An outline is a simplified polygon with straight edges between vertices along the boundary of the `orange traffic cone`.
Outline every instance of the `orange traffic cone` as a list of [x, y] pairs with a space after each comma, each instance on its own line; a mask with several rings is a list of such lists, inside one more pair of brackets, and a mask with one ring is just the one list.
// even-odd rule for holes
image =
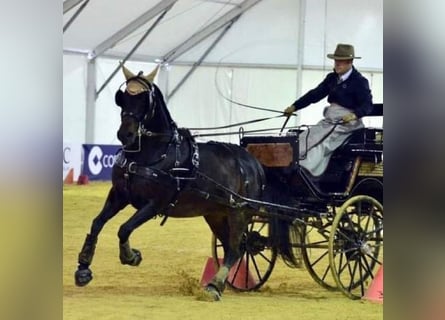
[[228, 275], [227, 281], [233, 284], [234, 287], [239, 288], [245, 289], [249, 289], [253, 288], [256, 284], [256, 283], [247, 267], [246, 263], [244, 259], [242, 259], [239, 268], [238, 267], [238, 263], [237, 263], [233, 266], [229, 272], [229, 277]]
[[383, 265], [381, 265], [365, 294], [362, 298], [373, 302], [383, 303]]
[[[237, 288], [244, 288], [246, 289], [254, 287], [256, 284], [250, 272], [246, 268], [246, 264], [243, 258], [237, 273], [238, 264], [235, 264], [231, 269], [228, 276], [227, 281], [233, 284]], [[200, 282], [201, 286], [206, 286], [217, 272], [215, 261], [212, 257], [208, 257], [207, 261], [203, 270], [202, 276]], [[220, 266], [224, 259], [218, 259]]]
[[63, 182], [65, 183], [63, 184], [73, 184], [74, 178], [74, 171], [73, 173], [74, 169], [72, 167], [68, 172]]
[[77, 183], [79, 185], [85, 185], [89, 183], [89, 179], [87, 175], [79, 175], [79, 177]]
[[[215, 262], [213, 258], [212, 257], [208, 257], [207, 261], [203, 270], [202, 276], [200, 282], [201, 286], [206, 286], [217, 272]], [[218, 258], [220, 266], [222, 263], [222, 259], [219, 259]]]

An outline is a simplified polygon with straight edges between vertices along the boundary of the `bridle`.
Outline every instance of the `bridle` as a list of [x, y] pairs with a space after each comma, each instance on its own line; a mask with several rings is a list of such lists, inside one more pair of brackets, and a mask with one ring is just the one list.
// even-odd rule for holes
[[[148, 101], [149, 111], [144, 113], [140, 116], [133, 112], [129, 111], [121, 111], [121, 118], [128, 117], [133, 118], [138, 124], [137, 134], [138, 144], [138, 149], [127, 149], [123, 146], [122, 150], [126, 152], [133, 152], [133, 153], [141, 151], [141, 139], [143, 135], [150, 136], [161, 135], [149, 131], [145, 129], [143, 123], [153, 118], [155, 114], [156, 108], [154, 88], [152, 84], [142, 78], [137, 75], [137, 76], [130, 78], [124, 82], [119, 86], [118, 91], [124, 92], [121, 89], [124, 84], [127, 85], [125, 92], [131, 95], [148, 94]], [[131, 81], [135, 81], [142, 85], [142, 89], [135, 93], [128, 91], [128, 85]]]

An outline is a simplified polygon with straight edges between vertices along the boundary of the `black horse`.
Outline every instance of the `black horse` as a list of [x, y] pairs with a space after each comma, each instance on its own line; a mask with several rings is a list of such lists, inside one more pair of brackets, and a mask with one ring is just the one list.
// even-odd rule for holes
[[178, 128], [169, 114], [160, 89], [152, 82], [158, 68], [145, 77], [141, 71], [136, 76], [122, 65], [126, 81], [125, 91], [118, 90], [115, 97], [116, 104], [121, 107], [121, 123], [117, 135], [123, 146], [122, 150], [117, 154], [112, 173], [112, 185], [102, 211], [93, 221], [78, 258], [78, 268], [75, 274], [76, 285], [83, 286], [92, 281], [92, 273], [89, 268], [93, 258], [98, 236], [105, 223], [125, 207], [130, 204], [137, 209], [133, 216], [121, 226], [118, 232], [121, 263], [136, 266], [142, 261], [141, 253], [130, 246], [129, 238], [133, 230], [157, 215], [180, 218], [203, 216], [211, 230], [222, 243], [224, 250], [223, 264], [205, 289], [215, 300], [219, 300], [224, 289], [229, 270], [241, 256], [240, 243], [253, 212], [237, 195], [257, 200], [261, 199], [265, 181], [263, 169], [259, 162], [241, 147], [233, 144], [213, 142], [203, 143], [196, 143], [187, 130]]

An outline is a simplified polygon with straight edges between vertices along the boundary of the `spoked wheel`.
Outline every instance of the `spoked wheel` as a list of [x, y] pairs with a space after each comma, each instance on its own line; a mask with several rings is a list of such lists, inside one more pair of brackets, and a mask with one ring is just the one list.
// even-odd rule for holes
[[329, 290], [337, 290], [337, 284], [333, 278], [329, 261], [329, 240], [333, 219], [334, 219], [332, 215], [328, 215], [323, 217], [309, 217], [305, 220], [306, 224], [302, 227], [301, 252], [303, 261], [307, 270], [312, 278], [321, 286]]
[[[270, 237], [270, 223], [268, 219], [262, 217], [254, 216], [249, 224], [247, 229], [243, 236], [241, 247], [242, 256], [231, 269], [228, 277], [226, 281], [227, 285], [232, 288], [239, 291], [251, 291], [259, 289], [268, 279], [271, 274], [277, 258], [277, 249], [272, 244]], [[213, 256], [218, 268], [222, 260], [224, 253], [222, 245], [218, 239], [213, 234], [212, 242]]]
[[344, 203], [335, 217], [332, 226], [331, 233], [329, 239], [329, 258], [332, 274], [339, 289], [347, 296], [353, 299], [358, 299], [362, 297], [373, 279], [378, 270], [383, 263], [383, 206], [373, 197], [363, 195], [359, 195], [351, 198]]

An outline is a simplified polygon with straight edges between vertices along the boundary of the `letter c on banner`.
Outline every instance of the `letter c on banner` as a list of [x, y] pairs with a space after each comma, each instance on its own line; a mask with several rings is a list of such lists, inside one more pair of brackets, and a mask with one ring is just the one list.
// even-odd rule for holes
[[71, 148], [69, 147], [65, 147], [63, 150], [63, 162], [66, 164], [70, 163], [69, 157], [71, 150]]
[[104, 155], [103, 158], [102, 162], [104, 167], [107, 168], [112, 168], [114, 164], [114, 155]]

